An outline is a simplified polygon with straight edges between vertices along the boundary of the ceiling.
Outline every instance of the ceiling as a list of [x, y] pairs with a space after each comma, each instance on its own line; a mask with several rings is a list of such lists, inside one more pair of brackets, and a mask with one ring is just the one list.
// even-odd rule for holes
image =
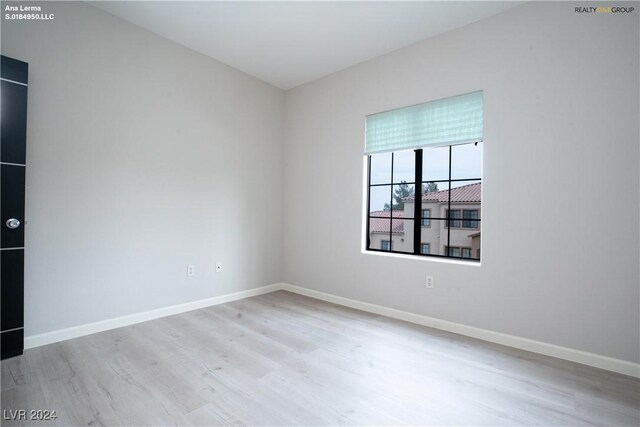
[[99, 1], [91, 4], [132, 23], [220, 61], [283, 89], [289, 89], [430, 37], [488, 17], [523, 3], [504, 1], [437, 1], [385, 2], [297, 1], [293, 2], [269, 1], [248, 2], [242, 1]]

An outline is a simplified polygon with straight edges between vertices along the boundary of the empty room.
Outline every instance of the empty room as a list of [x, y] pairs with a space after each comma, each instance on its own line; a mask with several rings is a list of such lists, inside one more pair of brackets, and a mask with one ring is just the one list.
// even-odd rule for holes
[[2, 1], [1, 36], [1, 426], [397, 426], [640, 426], [640, 2], [446, 1]]

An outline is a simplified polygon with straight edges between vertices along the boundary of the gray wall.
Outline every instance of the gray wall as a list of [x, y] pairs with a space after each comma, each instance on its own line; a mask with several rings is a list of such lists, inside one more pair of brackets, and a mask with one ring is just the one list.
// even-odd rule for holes
[[[26, 336], [274, 283], [280, 280], [281, 227], [281, 159], [284, 92], [225, 65], [147, 32], [82, 2], [62, 4], [44, 3], [43, 12], [55, 13], [55, 21], [2, 21], [2, 53], [30, 63], [28, 138], [25, 315]], [[196, 277], [186, 278], [186, 264], [196, 264]], [[214, 274], [214, 262], [224, 261], [224, 273]]]
[[[287, 93], [284, 160], [284, 226], [283, 279], [291, 284], [469, 325], [636, 362], [640, 361], [639, 252], [639, 197], [638, 14], [575, 14], [574, 3], [543, 3], [533, 2], [310, 83]], [[484, 89], [485, 115], [482, 251], [482, 266], [361, 253], [363, 234], [363, 146], [365, 114]], [[422, 286], [426, 272], [435, 276], [435, 288], [429, 291]]]

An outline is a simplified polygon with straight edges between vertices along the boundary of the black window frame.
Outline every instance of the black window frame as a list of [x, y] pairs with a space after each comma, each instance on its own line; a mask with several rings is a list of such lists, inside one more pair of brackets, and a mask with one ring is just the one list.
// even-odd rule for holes
[[[365, 250], [371, 252], [388, 253], [439, 258], [454, 259], [472, 262], [480, 262], [481, 258], [467, 258], [460, 256], [450, 256], [447, 248], [444, 255], [430, 253], [426, 254], [421, 253], [422, 216], [422, 185], [429, 183], [447, 183], [448, 196], [446, 213], [445, 217], [429, 217], [429, 221], [434, 220], [444, 220], [447, 233], [444, 247], [448, 247], [451, 240], [451, 230], [450, 223], [457, 220], [461, 225], [457, 228], [462, 228], [463, 216], [461, 208], [454, 209], [460, 211], [460, 218], [451, 218], [449, 212], [451, 212], [451, 183], [458, 182], [482, 183], [482, 177], [457, 178], [452, 180], [452, 149], [455, 145], [448, 145], [448, 179], [432, 180], [423, 180], [423, 160], [424, 152], [428, 152], [429, 148], [414, 149], [415, 157], [414, 164], [415, 172], [414, 181], [410, 182], [403, 180], [399, 182], [394, 182], [394, 158], [395, 152], [391, 152], [390, 182], [371, 184], [371, 164], [372, 154], [367, 154], [367, 202]], [[414, 186], [415, 194], [413, 218], [395, 218], [391, 212], [388, 217], [371, 215], [371, 187], [389, 186], [391, 190], [390, 203], [393, 204], [393, 188], [402, 183]], [[389, 240], [393, 242], [393, 220], [413, 221], [413, 251], [409, 252], [393, 250], [384, 250], [371, 247], [370, 223], [372, 218], [381, 218], [389, 220]], [[471, 220], [478, 225], [473, 229], [480, 230], [481, 218]], [[471, 209], [477, 210], [479, 215], [481, 209]], [[478, 141], [472, 144], [478, 145]]]

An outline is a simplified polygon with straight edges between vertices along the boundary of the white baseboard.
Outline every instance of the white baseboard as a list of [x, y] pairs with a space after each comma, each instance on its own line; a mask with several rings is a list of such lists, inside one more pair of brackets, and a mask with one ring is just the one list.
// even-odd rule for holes
[[281, 289], [302, 295], [376, 314], [442, 330], [499, 344], [595, 367], [635, 377], [640, 378], [640, 364], [547, 343], [461, 324], [373, 304], [363, 302], [322, 292], [289, 284], [283, 283]]
[[25, 337], [24, 341], [25, 349], [32, 348], [121, 327], [198, 309], [272, 292], [279, 290], [283, 290], [341, 305], [376, 314], [483, 340], [532, 352], [558, 358], [640, 378], [640, 364], [524, 338], [452, 322], [338, 296], [285, 283], [278, 283], [257, 288], [158, 309], [91, 323], [60, 330]]
[[272, 292], [282, 288], [282, 284], [275, 284], [218, 296], [143, 312], [95, 322], [50, 332], [24, 337], [24, 348], [28, 349], [104, 331], [122, 327], [155, 319], [237, 300]]

